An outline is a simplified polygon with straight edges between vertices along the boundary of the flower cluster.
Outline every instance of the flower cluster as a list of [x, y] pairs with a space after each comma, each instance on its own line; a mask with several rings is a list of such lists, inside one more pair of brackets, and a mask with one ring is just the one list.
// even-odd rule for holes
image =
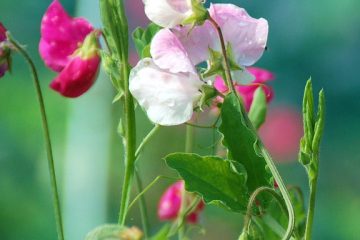
[[46, 65], [51, 69], [60, 74], [51, 82], [50, 87], [64, 96], [72, 98], [80, 96], [88, 90], [93, 84], [96, 79], [100, 64], [100, 57], [98, 51], [99, 45], [98, 40], [99, 32], [86, 20], [82, 18], [73, 18], [68, 15], [58, 0], [54, 0], [49, 7], [42, 19], [41, 26], [41, 38], [39, 46], [39, 52]]
[[[199, 64], [207, 63], [209, 70], [210, 64], [211, 52], [221, 52], [221, 47], [217, 30], [210, 20], [204, 20], [202, 15], [202, 21], [196, 21], [196, 16], [200, 10], [197, 1], [184, 1], [145, 0], [145, 12], [149, 19], [163, 28], [153, 37], [150, 47], [151, 58], [143, 58], [130, 73], [130, 91], [144, 109], [152, 122], [162, 125], [176, 125], [184, 123], [191, 119], [194, 109], [202, 94], [202, 86], [207, 85], [214, 86], [220, 93], [225, 93], [228, 89], [218, 87], [223, 83], [220, 75], [203, 77], [199, 70]], [[226, 43], [231, 53], [231, 59], [236, 68], [231, 71], [236, 83], [236, 87], [244, 98], [248, 109], [251, 104], [253, 93], [259, 86], [263, 87], [269, 101], [272, 96], [272, 91], [263, 84], [272, 78], [271, 74], [257, 68], [247, 68], [255, 63], [262, 55], [266, 47], [268, 31], [268, 23], [264, 18], [257, 19], [253, 18], [243, 9], [231, 4], [213, 4], [206, 10], [208, 14], [207, 18], [215, 22], [222, 31]], [[255, 80], [247, 87], [248, 79]], [[195, 25], [186, 24], [192, 20]], [[265, 73], [265, 78], [260, 75]]]

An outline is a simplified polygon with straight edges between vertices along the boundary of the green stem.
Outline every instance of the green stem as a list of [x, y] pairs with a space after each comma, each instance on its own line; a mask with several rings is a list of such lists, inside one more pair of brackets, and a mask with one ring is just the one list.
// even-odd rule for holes
[[40, 84], [39, 81], [37, 72], [34, 64], [28, 53], [25, 50], [16, 40], [15, 41], [9, 33], [7, 36], [10, 42], [13, 46], [24, 58], [29, 65], [35, 87], [39, 105], [40, 108], [42, 124], [43, 128], [47, 154], [49, 172], [50, 176], [51, 187], [53, 198], [53, 205], [55, 214], [57, 231], [58, 237], [59, 240], [64, 240], [64, 234], [60, 203], [55, 170], [54, 160], [51, 141], [45, 106]]
[[[140, 210], [144, 235], [145, 240], [148, 239], [149, 235], [150, 224], [149, 224], [147, 208], [146, 207], [146, 201], [143, 195], [141, 195], [139, 200]], [[143, 187], [142, 181], [139, 173], [138, 169], [135, 169], [135, 173], [137, 186], [139, 194], [142, 191]]]
[[310, 183], [310, 192], [309, 205], [308, 209], [306, 225], [305, 234], [305, 240], [311, 240], [312, 232], [313, 221], [314, 217], [315, 207], [316, 196], [317, 188], [317, 178], [314, 178]]
[[224, 59], [224, 67], [227, 87], [236, 95], [238, 99], [242, 109], [242, 113], [247, 125], [252, 132], [257, 136], [259, 149], [267, 164], [271, 172], [279, 186], [280, 191], [284, 199], [287, 208], [289, 220], [288, 225], [285, 236], [282, 238], [287, 240], [291, 237], [294, 227], [295, 223], [294, 214], [294, 210], [291, 202], [289, 193], [270, 155], [259, 138], [256, 130], [249, 119], [244, 107], [242, 99], [240, 98], [235, 89], [232, 81], [228, 58], [227, 57], [225, 41], [222, 33], [221, 29], [214, 19], [213, 20], [210, 16], [209, 20], [213, 25], [216, 29], [218, 33], [221, 45], [222, 52]]
[[135, 154], [135, 158], [138, 159], [142, 151], [145, 146], [156, 133], [157, 133], [161, 126], [159, 125], [155, 125], [152, 130], [148, 133], [142, 141], [137, 149]]

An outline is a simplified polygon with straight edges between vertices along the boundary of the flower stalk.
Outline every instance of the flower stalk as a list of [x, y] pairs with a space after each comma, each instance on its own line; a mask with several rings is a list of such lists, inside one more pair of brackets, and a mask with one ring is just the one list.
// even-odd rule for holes
[[24, 58], [29, 66], [32, 75], [35, 88], [40, 110], [45, 142], [47, 155], [49, 175], [50, 175], [51, 191], [52, 189], [53, 206], [55, 215], [57, 231], [58, 236], [58, 240], [65, 240], [63, 225], [59, 194], [56, 177], [55, 167], [52, 147], [49, 129], [46, 112], [44, 100], [38, 76], [37, 71], [33, 62], [31, 58], [25, 49], [9, 34], [7, 34], [8, 39], [16, 51], [18, 51]]

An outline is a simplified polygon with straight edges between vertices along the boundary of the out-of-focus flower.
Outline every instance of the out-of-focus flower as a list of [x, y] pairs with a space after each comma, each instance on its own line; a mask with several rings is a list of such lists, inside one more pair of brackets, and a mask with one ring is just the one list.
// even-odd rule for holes
[[292, 108], [288, 107], [279, 107], [270, 109], [268, 114], [267, 119], [263, 126], [260, 128], [259, 133], [265, 145], [273, 156], [276, 161], [283, 162], [289, 161], [297, 159], [296, 158], [299, 147], [299, 142], [303, 134], [301, 114]]
[[98, 34], [89, 22], [83, 18], [73, 18], [68, 15], [58, 0], [54, 0], [51, 4], [42, 18], [41, 27], [41, 38], [39, 46], [39, 52], [46, 65], [53, 70], [60, 73], [50, 85], [50, 87], [67, 97], [78, 97], [87, 91], [92, 85], [96, 78], [100, 63], [100, 58], [97, 52], [99, 46], [97, 38]]
[[[169, 187], [164, 193], [161, 197], [158, 207], [158, 217], [162, 220], [173, 220], [177, 218], [181, 207], [182, 199], [182, 191], [184, 191], [184, 181], [178, 181]], [[194, 211], [187, 216], [187, 222], [192, 223], [197, 223], [199, 215], [204, 207], [204, 203], [202, 200], [197, 206]], [[189, 205], [194, 199], [191, 194], [186, 194], [186, 204]]]
[[130, 76], [130, 84], [129, 89], [138, 102], [145, 110], [150, 120], [155, 123], [162, 125], [176, 125], [181, 124], [191, 119], [193, 112], [194, 103], [199, 99], [201, 94], [199, 90], [204, 83], [200, 79], [193, 64], [189, 58], [186, 50], [173, 32], [167, 29], [161, 29], [154, 37], [151, 44], [151, 54], [153, 58], [146, 58], [141, 60], [132, 70]]
[[[257, 88], [260, 87], [262, 88], [266, 96], [267, 102], [271, 101], [273, 97], [273, 92], [270, 86], [266, 86], [266, 82], [274, 79], [274, 75], [270, 72], [264, 69], [259, 68], [255, 67], [250, 67], [246, 70], [254, 76], [255, 80], [253, 80], [250, 84], [246, 85], [241, 85], [234, 81], [234, 86], [236, 90], [240, 95], [243, 98], [246, 110], [249, 111], [253, 100], [254, 94]], [[216, 76], [214, 83], [214, 87], [220, 92], [225, 95], [228, 90], [228, 88], [225, 84], [224, 80], [220, 76]], [[216, 102], [222, 102], [222, 98], [218, 97]]]
[[6, 72], [7, 71], [9, 70], [10, 58], [10, 50], [8, 46], [7, 45], [7, 38], [6, 34], [7, 30], [0, 21], [0, 78], [4, 76]]
[[145, 7], [145, 13], [150, 20], [160, 26], [169, 28], [174, 27], [182, 23], [186, 18], [190, 17], [193, 13], [192, 9], [191, 0], [143, 0]]

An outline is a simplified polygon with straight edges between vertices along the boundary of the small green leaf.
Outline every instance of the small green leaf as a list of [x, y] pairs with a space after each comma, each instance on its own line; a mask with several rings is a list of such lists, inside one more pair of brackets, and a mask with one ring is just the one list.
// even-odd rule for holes
[[193, 13], [189, 17], [185, 19], [182, 23], [184, 25], [190, 24], [194, 26], [197, 25], [201, 25], [208, 19], [209, 15], [209, 14], [206, 8], [204, 7], [203, 2], [204, 1], [195, 0], [191, 0], [192, 10]]
[[213, 98], [217, 96], [218, 93], [217, 92], [215, 88], [206, 84], [202, 85], [202, 86], [200, 90], [201, 92], [201, 97], [198, 103], [198, 105], [201, 111], [202, 111], [204, 106], [209, 105], [209, 103]]
[[121, 80], [121, 72], [120, 74], [121, 68], [119, 63], [115, 58], [115, 57], [104, 51], [101, 51], [100, 54], [101, 54], [102, 64], [104, 71], [108, 74], [111, 81], [113, 85], [118, 92], [117, 95], [122, 95], [124, 91], [124, 88], [123, 83]]
[[219, 129], [224, 137], [224, 142], [229, 151], [232, 160], [238, 162], [244, 166], [247, 172], [248, 179], [246, 183], [250, 193], [254, 191], [259, 187], [264, 186], [271, 186], [271, 174], [266, 169], [266, 163], [264, 158], [256, 152], [254, 145], [258, 140], [256, 136], [252, 130], [248, 128], [243, 117], [242, 108], [238, 99], [234, 93], [226, 95], [221, 111], [221, 116], [222, 122]]
[[253, 124], [256, 129], [259, 129], [261, 125], [265, 122], [266, 117], [267, 109], [266, 95], [261, 87], [258, 87], [254, 94], [254, 99], [251, 105], [251, 107], [249, 113], [249, 118]]
[[165, 157], [165, 160], [168, 166], [176, 170], [185, 181], [186, 191], [195, 192], [201, 195], [206, 203], [220, 203], [230, 209], [237, 212], [242, 212], [246, 210], [248, 195], [247, 188], [245, 184], [246, 178], [246, 172], [241, 172], [241, 167], [237, 166], [234, 166], [232, 162], [215, 156], [208, 156], [202, 157], [196, 154], [178, 153], [174, 153]]
[[314, 133], [314, 137], [312, 143], [312, 148], [314, 153], [318, 153], [319, 151], [319, 147], [320, 143], [323, 133], [324, 129], [325, 117], [325, 97], [324, 90], [322, 89], [319, 94], [318, 110], [316, 123], [315, 124]]
[[142, 59], [146, 57], [150, 57], [150, 47], [151, 41], [154, 36], [161, 28], [161, 27], [153, 23], [151, 23], [144, 29], [139, 27], [135, 29], [132, 35], [136, 50], [137, 50], [138, 54], [140, 57]]
[[115, 224], [107, 224], [98, 227], [93, 230], [87, 234], [85, 240], [141, 240], [143, 235], [141, 231], [138, 228], [134, 227], [129, 228]]

